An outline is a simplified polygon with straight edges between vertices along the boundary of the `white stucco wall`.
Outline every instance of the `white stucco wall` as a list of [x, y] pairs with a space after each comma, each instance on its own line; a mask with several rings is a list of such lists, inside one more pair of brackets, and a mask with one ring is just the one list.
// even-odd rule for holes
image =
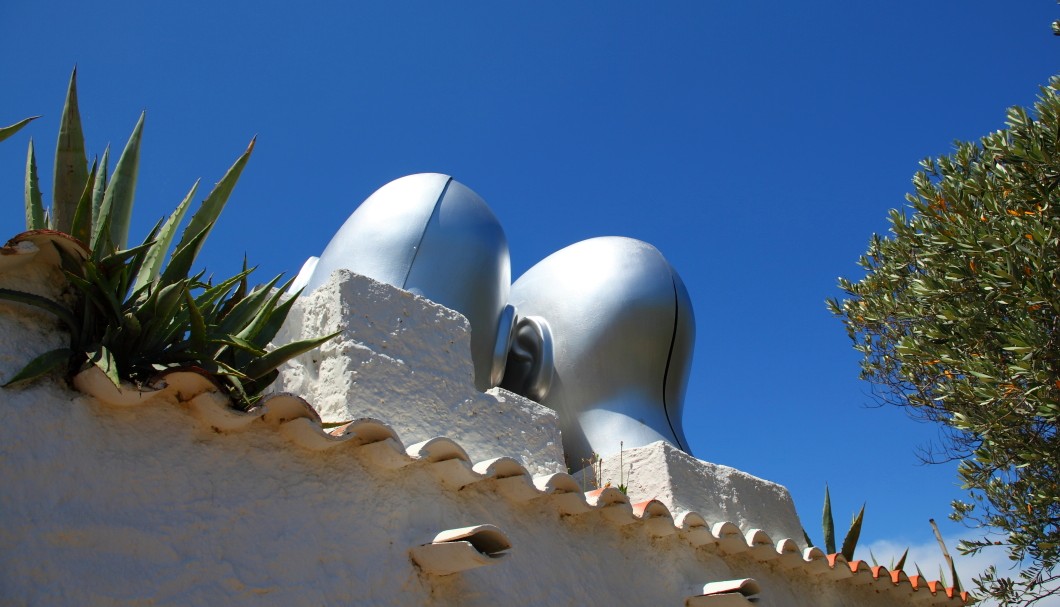
[[475, 389], [470, 354], [470, 326], [461, 314], [411, 293], [341, 269], [323, 286], [298, 300], [276, 342], [282, 343], [340, 332], [336, 338], [284, 366], [276, 388], [302, 397], [313, 404], [325, 422], [341, 422], [363, 417], [381, 418], [396, 429], [407, 444], [443, 435], [458, 441], [476, 461], [503, 455], [516, 457], [534, 474], [565, 471], [557, 414], [544, 406], [499, 388], [483, 393]]
[[[19, 389], [0, 390], [0, 604], [25, 605], [574, 605], [681, 605], [696, 588], [713, 581], [752, 577], [762, 586], [759, 606], [867, 606], [945, 603], [942, 597], [858, 573], [788, 554], [781, 558], [770, 544], [741, 548], [731, 555], [721, 543], [691, 541], [705, 529], [676, 530], [666, 514], [659, 519], [637, 518], [621, 500], [608, 508], [595, 507], [580, 494], [530, 491], [530, 499], [520, 502], [502, 490], [502, 481], [481, 476], [459, 489], [443, 481], [449, 464], [402, 456], [401, 467], [386, 466], [372, 446], [390, 450], [394, 440], [363, 446], [352, 440], [318, 452], [304, 447], [287, 428], [306, 427], [307, 418], [272, 424], [256, 413], [237, 431], [220, 431], [198, 410], [170, 395], [130, 407], [114, 407], [72, 390], [53, 377]], [[409, 559], [409, 548], [430, 541], [439, 531], [483, 523], [497, 525], [512, 542], [511, 554], [494, 565], [439, 578], [421, 570]], [[0, 304], [0, 382], [7, 380], [26, 359], [63, 339], [47, 319], [11, 304]], [[420, 374], [415, 350], [398, 357]], [[8, 272], [0, 287], [23, 280]], [[406, 318], [399, 305], [384, 318]], [[420, 390], [449, 390], [427, 383]], [[453, 435], [454, 426], [433, 433]]]
[[599, 466], [600, 478], [597, 483], [625, 484], [631, 501], [636, 502], [653, 498], [662, 502], [674, 513], [694, 511], [711, 521], [729, 521], [744, 529], [760, 528], [774, 539], [791, 538], [804, 548], [803, 529], [789, 491], [782, 485], [756, 477], [731, 467], [699, 460], [667, 443], [660, 441], [649, 445], [603, 456]]

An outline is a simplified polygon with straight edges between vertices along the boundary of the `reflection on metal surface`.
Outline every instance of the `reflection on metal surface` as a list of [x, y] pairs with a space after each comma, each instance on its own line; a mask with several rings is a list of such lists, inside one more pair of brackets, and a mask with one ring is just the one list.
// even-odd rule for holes
[[567, 462], [577, 470], [595, 453], [606, 454], [618, 451], [620, 442], [632, 449], [661, 439], [689, 452], [681, 424], [684, 395], [692, 356], [695, 330], [691, 301], [681, 279], [657, 249], [642, 241], [619, 237], [602, 237], [579, 242], [550, 255], [526, 272], [513, 284], [509, 300], [520, 316], [503, 386], [535, 399], [559, 412]]
[[511, 279], [508, 246], [504, 232], [493, 213], [476, 193], [447, 175], [427, 173], [407, 176], [386, 184], [362, 203], [337, 232], [320, 256], [306, 282], [306, 294], [322, 285], [336, 269], [345, 269], [418, 294], [455, 310], [467, 317], [471, 327], [471, 353], [475, 371], [475, 385], [483, 391], [497, 384], [501, 378], [515, 313], [505, 308]]

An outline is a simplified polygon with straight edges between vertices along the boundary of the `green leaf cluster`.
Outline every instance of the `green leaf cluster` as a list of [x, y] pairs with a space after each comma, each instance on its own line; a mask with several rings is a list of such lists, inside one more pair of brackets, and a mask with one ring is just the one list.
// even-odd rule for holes
[[[71, 375], [91, 364], [101, 368], [116, 385], [122, 380], [142, 385], [163, 370], [193, 366], [215, 375], [232, 400], [246, 409], [278, 375], [278, 365], [321, 344], [332, 336], [291, 343], [267, 352], [266, 348], [282, 325], [295, 299], [282, 297], [290, 282], [277, 287], [280, 275], [259, 289], [248, 290], [249, 269], [215, 284], [192, 270], [197, 256], [253, 151], [253, 140], [190, 218], [179, 239], [175, 238], [197, 190], [196, 182], [170, 216], [159, 222], [139, 245], [126, 247], [139, 164], [144, 115], [140, 117], [112, 172], [108, 171], [108, 151], [89, 168], [78, 107], [75, 70], [71, 78], [62, 117], [55, 161], [53, 204], [44, 209], [32, 140], [27, 154], [25, 201], [27, 229], [57, 229], [82, 242], [90, 252], [84, 260], [59, 249], [63, 271], [74, 294], [72, 306], [16, 290], [0, 289], [0, 298], [29, 304], [53, 313], [70, 333], [70, 347], [48, 352], [29, 362], [8, 384], [30, 380], [61, 367]], [[0, 129], [0, 141], [12, 135], [32, 119]]]
[[985, 536], [962, 544], [971, 553], [998, 544], [1006, 547], [1011, 559], [1025, 568], [1016, 581], [990, 572], [976, 580], [981, 591], [1011, 604], [1056, 592], [1049, 583], [1060, 560], [1060, 437], [1057, 432], [1060, 415], [1060, 94], [1060, 77], [1043, 89], [1032, 113], [1018, 106], [1007, 111], [1007, 127], [975, 142], [958, 142], [950, 155], [923, 161], [913, 180], [915, 192], [907, 197], [910, 208], [890, 212], [890, 236], [873, 236], [860, 264], [866, 273], [860, 280], [839, 279], [846, 298], [828, 301], [830, 309], [843, 321], [856, 349], [862, 353], [861, 376], [874, 384], [880, 397], [946, 429], [946, 456], [960, 458], [959, 475], [971, 501], [955, 503], [952, 518], [983, 528]]

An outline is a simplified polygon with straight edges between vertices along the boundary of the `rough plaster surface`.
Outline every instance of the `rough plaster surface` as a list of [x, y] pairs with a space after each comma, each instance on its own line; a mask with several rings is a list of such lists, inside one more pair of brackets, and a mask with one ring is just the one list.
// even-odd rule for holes
[[[788, 537], [805, 549], [802, 527], [789, 491], [779, 484], [764, 480], [730, 467], [699, 460], [661, 440], [646, 446], [604, 456], [601, 463], [600, 484], [609, 482], [614, 486], [625, 483], [632, 503], [656, 498], [673, 512], [696, 511], [710, 523], [725, 521], [736, 523], [744, 531], [755, 528], [764, 530], [775, 542]], [[592, 469], [574, 475], [578, 478], [595, 479]]]
[[[69, 345], [69, 335], [59, 329], [59, 323], [53, 315], [30, 305], [0, 300], [0, 384], [5, 383], [13, 377], [32, 359], [48, 351]], [[44, 264], [32, 262], [0, 272], [0, 288], [9, 288], [49, 298], [62, 300], [64, 279], [60, 270]]]
[[[367, 605], [526, 605], [682, 605], [696, 584], [751, 576], [761, 583], [761, 607], [826, 605], [877, 607], [899, 604], [891, 594], [794, 572], [740, 555], [728, 556], [692, 547], [677, 535], [653, 540], [641, 526], [617, 527], [599, 515], [563, 516], [544, 498], [518, 504], [505, 500], [485, 482], [458, 491], [444, 488], [425, 464], [389, 471], [376, 468], [352, 450], [312, 452], [299, 449], [262, 423], [240, 433], [218, 434], [175, 403], [128, 409], [107, 407], [49, 380], [21, 390], [0, 390], [3, 423], [0, 434], [0, 605], [261, 605], [272, 606]], [[496, 525], [512, 540], [511, 554], [497, 564], [446, 577], [424, 575], [409, 559], [408, 548], [429, 541], [438, 531], [485, 523]]]
[[281, 372], [276, 388], [302, 397], [312, 404], [325, 422], [339, 422], [368, 416], [387, 421], [407, 445], [438, 436], [450, 437], [462, 445], [475, 462], [503, 455], [518, 458], [534, 475], [565, 471], [557, 416], [553, 410], [497, 387], [483, 394], [474, 387], [470, 347], [470, 330], [467, 320], [457, 312], [406, 291], [341, 269], [325, 285], [298, 300], [276, 342], [281, 343], [339, 332], [335, 339], [289, 363]]

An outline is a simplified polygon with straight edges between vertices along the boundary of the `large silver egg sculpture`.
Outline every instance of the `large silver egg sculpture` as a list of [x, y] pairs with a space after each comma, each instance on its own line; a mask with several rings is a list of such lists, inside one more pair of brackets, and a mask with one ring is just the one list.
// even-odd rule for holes
[[603, 455], [664, 440], [689, 453], [682, 425], [683, 404], [695, 337], [695, 324], [690, 298], [680, 277], [656, 248], [639, 240], [620, 237], [602, 237], [579, 242], [550, 255], [522, 275], [512, 286], [509, 302], [518, 310], [518, 325], [502, 386], [534, 399], [559, 413], [567, 462], [574, 470], [588, 465], [594, 453]]
[[385, 185], [375, 192], [356, 209], [337, 232], [316, 261], [310, 260], [303, 270], [306, 294], [322, 285], [336, 269], [345, 269], [418, 294], [461, 313], [468, 319], [471, 329], [471, 348], [476, 388], [485, 390], [498, 384], [502, 376], [513, 322], [513, 312], [506, 304], [511, 282], [509, 251], [504, 231], [484, 200], [469, 188], [446, 174], [426, 173], [402, 177]]

